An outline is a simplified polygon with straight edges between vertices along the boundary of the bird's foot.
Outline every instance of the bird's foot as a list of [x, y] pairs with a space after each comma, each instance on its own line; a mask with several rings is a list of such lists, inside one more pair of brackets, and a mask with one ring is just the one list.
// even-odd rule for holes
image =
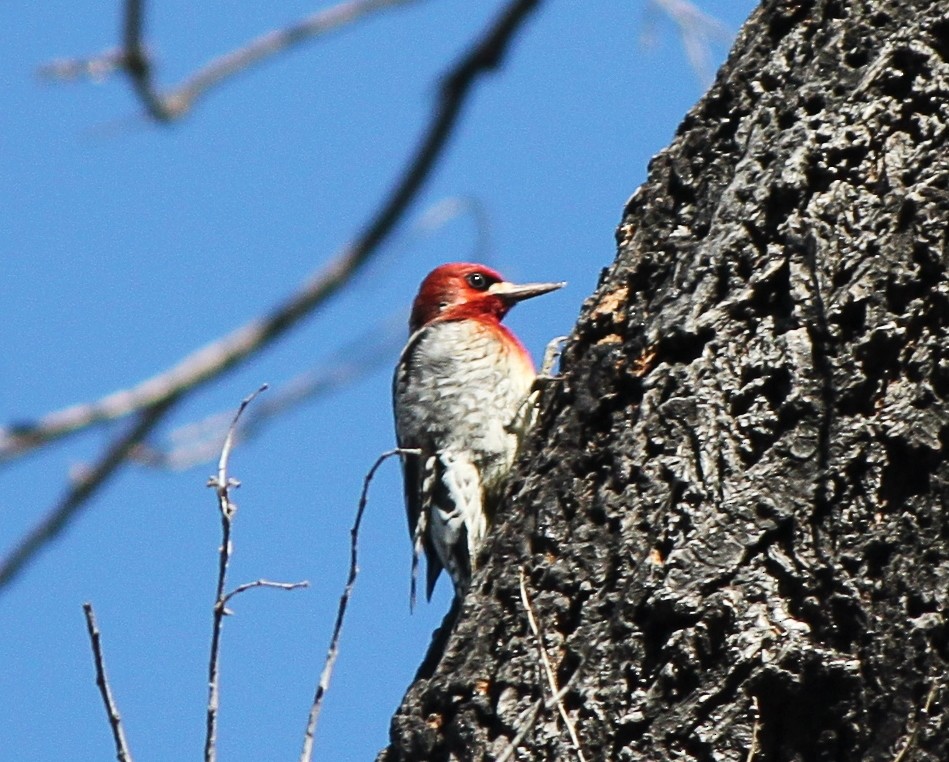
[[553, 373], [554, 368], [558, 363], [563, 351], [563, 346], [568, 338], [567, 336], [558, 336], [548, 343], [544, 353], [540, 371], [538, 375], [538, 380], [549, 380], [562, 378], [559, 373]]

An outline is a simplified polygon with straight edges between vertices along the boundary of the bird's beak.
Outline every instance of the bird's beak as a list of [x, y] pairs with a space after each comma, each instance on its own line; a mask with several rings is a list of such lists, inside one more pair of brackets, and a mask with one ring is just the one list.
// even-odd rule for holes
[[488, 290], [489, 294], [497, 295], [511, 304], [550, 292], [563, 287], [567, 284], [563, 282], [517, 284], [503, 281], [491, 285]]

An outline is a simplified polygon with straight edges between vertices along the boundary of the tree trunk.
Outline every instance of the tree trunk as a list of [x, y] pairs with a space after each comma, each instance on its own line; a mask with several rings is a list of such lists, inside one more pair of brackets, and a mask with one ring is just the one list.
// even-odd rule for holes
[[949, 466], [943, 454], [949, 439], [949, 168], [949, 7], [944, 0], [770, 0], [750, 19], [712, 90], [685, 119], [672, 145], [652, 161], [648, 180], [628, 203], [618, 234], [618, 257], [585, 307], [563, 358], [563, 377], [546, 388], [538, 427], [512, 478], [506, 512], [488, 540], [478, 573], [447, 642], [437, 642], [392, 722], [391, 743], [379, 760], [496, 760], [516, 739], [514, 760], [580, 759], [551, 693], [522, 597], [519, 570], [569, 717], [586, 760], [949, 760]]

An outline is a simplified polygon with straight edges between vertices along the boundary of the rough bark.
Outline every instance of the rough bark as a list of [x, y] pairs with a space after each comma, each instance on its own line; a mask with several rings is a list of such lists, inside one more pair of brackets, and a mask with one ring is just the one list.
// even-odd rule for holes
[[511, 482], [507, 513], [493, 532], [452, 634], [434, 650], [396, 715], [382, 760], [494, 760], [525, 727], [514, 759], [578, 759], [557, 709], [543, 706], [532, 723], [529, 709], [548, 694], [519, 588], [520, 568], [560, 684], [586, 760], [949, 760], [949, 465], [943, 455], [949, 436], [949, 145], [949, 11], [944, 1], [773, 0], [751, 17], [713, 88], [685, 119], [672, 145], [653, 160], [647, 181], [629, 201], [618, 234], [618, 257], [585, 307], [563, 360], [563, 378], [547, 389], [538, 429]]

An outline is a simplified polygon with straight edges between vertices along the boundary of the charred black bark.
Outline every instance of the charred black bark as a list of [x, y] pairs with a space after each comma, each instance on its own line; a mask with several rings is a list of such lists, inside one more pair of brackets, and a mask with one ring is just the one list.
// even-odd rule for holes
[[563, 699], [587, 760], [949, 760], [949, 466], [944, 455], [949, 435], [949, 10], [944, 1], [772, 0], [750, 19], [712, 90], [686, 118], [671, 146], [652, 161], [648, 182], [630, 199], [618, 235], [618, 257], [585, 307], [564, 358], [564, 378], [547, 391], [538, 430], [512, 481], [507, 515], [493, 533], [453, 634], [433, 672], [410, 687], [380, 760], [483, 760], [496, 758], [527, 725], [514, 759], [576, 759], [576, 753], [555, 708], [544, 707], [532, 724], [529, 710], [546, 690], [517, 582], [521, 566], [561, 685], [570, 685]]

